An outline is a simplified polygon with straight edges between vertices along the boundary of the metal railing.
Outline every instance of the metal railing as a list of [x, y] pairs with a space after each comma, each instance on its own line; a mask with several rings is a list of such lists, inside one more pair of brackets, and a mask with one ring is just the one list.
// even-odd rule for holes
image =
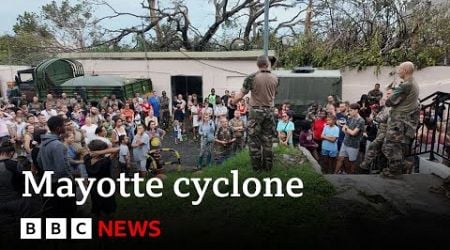
[[414, 142], [412, 154], [415, 155], [420, 155], [429, 154], [429, 160], [435, 161], [439, 157], [448, 164], [450, 160], [450, 93], [447, 93], [438, 91], [420, 100], [421, 107], [419, 128], [417, 128], [415, 142]]

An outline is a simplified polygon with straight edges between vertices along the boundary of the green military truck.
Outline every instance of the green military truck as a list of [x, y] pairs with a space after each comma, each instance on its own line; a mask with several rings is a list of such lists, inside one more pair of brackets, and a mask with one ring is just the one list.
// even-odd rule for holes
[[293, 121], [295, 126], [295, 130], [293, 136], [294, 144], [298, 143], [299, 135], [301, 131], [301, 125], [306, 117], [310, 106], [314, 104], [321, 104], [325, 107], [328, 96], [333, 96], [336, 100], [340, 100], [342, 97], [342, 78], [339, 70], [322, 70], [305, 67], [307, 68], [297, 68], [292, 71], [277, 71], [273, 72], [279, 77], [279, 86], [277, 89], [277, 94], [275, 100], [275, 104], [278, 108], [285, 102], [289, 102], [294, 113]]
[[309, 106], [314, 103], [326, 104], [328, 96], [332, 96], [339, 100], [342, 96], [342, 78], [339, 70], [323, 70], [308, 68], [299, 68], [292, 71], [277, 71], [273, 72], [279, 77], [279, 85], [275, 101], [275, 106], [281, 106], [282, 103], [288, 101], [291, 105], [291, 109], [294, 110], [296, 115], [304, 116]]
[[113, 75], [99, 75], [85, 76], [82, 64], [76, 60], [63, 58], [56, 58], [47, 60], [32, 68], [18, 71], [15, 80], [21, 93], [26, 95], [28, 100], [37, 95], [40, 99], [44, 99], [48, 93], [58, 96], [62, 93], [66, 93], [68, 97], [72, 97], [76, 93], [80, 94], [85, 100], [92, 101], [97, 101], [104, 96], [109, 96], [114, 94], [121, 99], [125, 99], [133, 97], [135, 93], [145, 94], [152, 91], [152, 83], [150, 79], [130, 79]]

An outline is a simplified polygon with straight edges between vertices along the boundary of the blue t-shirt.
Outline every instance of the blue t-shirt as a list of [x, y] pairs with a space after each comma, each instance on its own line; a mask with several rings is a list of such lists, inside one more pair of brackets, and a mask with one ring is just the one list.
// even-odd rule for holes
[[[288, 132], [293, 132], [295, 129], [294, 123], [292, 121], [288, 121], [288, 123], [286, 123], [282, 120], [280, 120], [277, 125], [277, 130], [278, 132], [285, 131], [287, 135]], [[289, 145], [293, 145], [293, 136], [291, 136], [288, 141]]]
[[[335, 126], [331, 127], [328, 125], [324, 126], [323, 135], [328, 136], [330, 136], [338, 138], [340, 130], [338, 126], [334, 125]], [[322, 149], [335, 152], [338, 151], [338, 143], [337, 145], [338, 140], [334, 141], [336, 142], [331, 142], [327, 140], [323, 139], [325, 140], [322, 140]]]
[[154, 116], [159, 117], [160, 113], [160, 103], [157, 97], [153, 96], [149, 98], [148, 102], [152, 107], [154, 114]]

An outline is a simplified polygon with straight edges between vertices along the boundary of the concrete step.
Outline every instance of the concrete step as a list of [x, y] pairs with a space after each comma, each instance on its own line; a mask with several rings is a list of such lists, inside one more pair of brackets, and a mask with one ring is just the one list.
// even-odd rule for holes
[[450, 215], [450, 200], [441, 195], [429, 192], [429, 187], [433, 185], [442, 185], [442, 179], [430, 174], [419, 174], [402, 175], [401, 179], [388, 179], [384, 178], [379, 175], [325, 175], [326, 179], [335, 186], [338, 194], [336, 196], [343, 199], [352, 200], [364, 203], [380, 209], [389, 206], [401, 213], [406, 214], [418, 211], [431, 213], [441, 215]]

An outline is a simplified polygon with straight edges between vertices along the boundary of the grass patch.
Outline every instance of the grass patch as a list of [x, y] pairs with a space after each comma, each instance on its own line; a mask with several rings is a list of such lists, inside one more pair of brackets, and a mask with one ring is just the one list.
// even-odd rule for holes
[[[291, 234], [295, 238], [295, 232], [310, 233], [313, 227], [320, 231], [330, 218], [323, 206], [335, 192], [332, 186], [321, 175], [316, 173], [297, 149], [275, 147], [275, 155], [274, 168], [269, 172], [254, 172], [251, 167], [248, 151], [244, 151], [231, 158], [219, 166], [213, 166], [198, 172], [190, 173], [185, 172], [169, 173], [164, 182], [164, 189], [162, 198], [136, 198], [132, 196], [128, 198], [117, 197], [118, 206], [117, 217], [140, 219], [158, 218], [161, 222], [161, 227], [166, 239], [173, 238], [179, 240], [185, 236], [186, 240], [198, 237], [216, 242], [216, 240], [227, 240], [226, 235], [232, 234], [236, 237], [255, 237], [272, 238]], [[281, 198], [263, 198], [264, 184], [260, 196], [253, 198], [219, 198], [213, 195], [211, 185], [201, 204], [197, 206], [191, 205], [191, 201], [197, 199], [193, 185], [182, 190], [191, 192], [191, 196], [187, 198], [180, 198], [175, 195], [172, 189], [176, 179], [180, 177], [195, 177], [202, 178], [209, 177], [215, 179], [223, 177], [230, 179], [230, 186], [220, 186], [221, 191], [232, 191], [230, 170], [239, 169], [239, 189], [242, 197], [242, 184], [245, 178], [255, 177], [261, 180], [266, 177], [277, 177], [282, 180], [285, 197]], [[284, 189], [287, 181], [293, 177], [299, 177], [304, 183], [303, 196], [299, 198], [292, 198], [287, 195]]]

